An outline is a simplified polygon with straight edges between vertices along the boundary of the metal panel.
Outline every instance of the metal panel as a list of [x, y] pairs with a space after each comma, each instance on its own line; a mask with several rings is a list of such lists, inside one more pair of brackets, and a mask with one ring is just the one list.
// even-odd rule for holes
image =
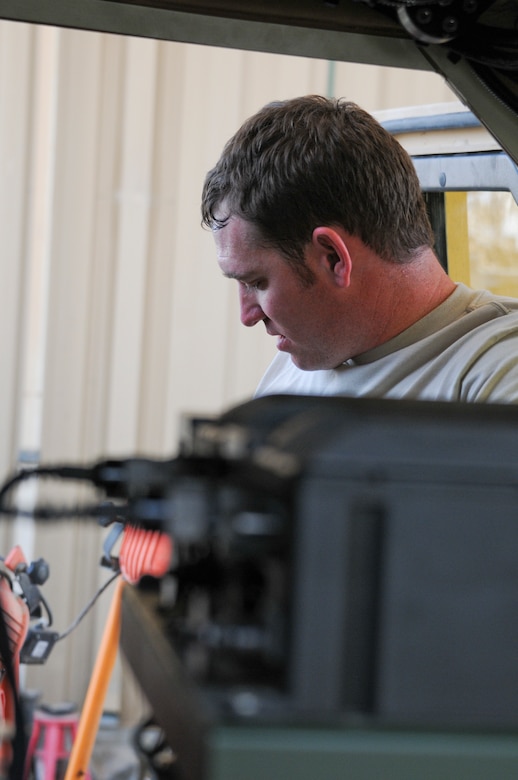
[[[212, 5], [211, 14], [190, 12], [191, 3], [174, 3], [175, 8], [183, 5], [183, 11], [103, 0], [1, 0], [0, 15], [7, 19], [178, 41], [260, 51], [391, 66], [403, 66], [414, 69], [433, 70], [415, 43], [400, 29], [397, 37], [398, 29], [379, 14], [372, 12], [373, 20], [369, 23], [362, 22], [366, 14], [365, 6], [356, 6], [356, 13], [351, 11], [347, 29], [340, 31], [316, 25], [312, 27], [296, 23], [292, 14], [272, 22], [267, 20], [273, 14], [256, 14], [260, 18], [246, 20], [235, 15], [221, 16], [221, 3]], [[367, 30], [375, 32], [366, 36]]]
[[437, 191], [510, 191], [518, 203], [518, 167], [504, 152], [499, 153], [460, 155], [447, 155], [423, 157], [417, 157], [413, 159], [423, 190], [432, 192]]

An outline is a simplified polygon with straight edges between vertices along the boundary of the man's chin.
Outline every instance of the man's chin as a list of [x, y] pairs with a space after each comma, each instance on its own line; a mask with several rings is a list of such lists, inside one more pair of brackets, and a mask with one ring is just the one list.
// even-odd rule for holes
[[322, 367], [319, 365], [315, 365], [315, 361], [311, 361], [309, 358], [301, 356], [295, 355], [292, 352], [290, 355], [291, 360], [296, 367], [301, 370], [306, 371], [313, 371], [320, 370]]
[[318, 356], [314, 355], [301, 355], [290, 351], [290, 357], [292, 362], [298, 369], [309, 372], [314, 371], [332, 370], [338, 367], [341, 363], [336, 364], [329, 358], [326, 360], [322, 355]]

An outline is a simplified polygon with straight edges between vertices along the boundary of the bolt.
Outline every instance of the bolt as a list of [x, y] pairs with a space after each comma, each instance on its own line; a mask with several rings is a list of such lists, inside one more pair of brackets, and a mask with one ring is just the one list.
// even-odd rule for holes
[[459, 26], [458, 19], [453, 16], [448, 16], [443, 19], [442, 25], [443, 31], [448, 34], [453, 34], [457, 32]]
[[429, 24], [432, 20], [433, 16], [432, 11], [428, 8], [420, 8], [416, 14], [416, 19], [418, 24], [425, 25]]

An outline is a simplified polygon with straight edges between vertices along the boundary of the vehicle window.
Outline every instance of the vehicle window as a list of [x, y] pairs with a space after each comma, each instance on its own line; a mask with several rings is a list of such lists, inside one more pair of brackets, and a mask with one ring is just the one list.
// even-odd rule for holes
[[498, 294], [518, 297], [518, 205], [510, 192], [482, 192], [467, 192], [467, 223], [470, 273], [472, 286], [476, 288], [486, 288]]

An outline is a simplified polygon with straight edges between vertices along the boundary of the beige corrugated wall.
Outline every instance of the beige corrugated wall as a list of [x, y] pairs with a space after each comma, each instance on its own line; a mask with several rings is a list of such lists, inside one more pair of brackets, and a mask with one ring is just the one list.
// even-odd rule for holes
[[[39, 456], [42, 463], [89, 461], [109, 455], [170, 455], [176, 450], [181, 414], [211, 414], [250, 396], [274, 349], [261, 329], [245, 330], [238, 322], [236, 290], [218, 271], [210, 235], [200, 228], [199, 197], [204, 175], [217, 158], [224, 142], [244, 118], [268, 101], [311, 92], [348, 96], [369, 110], [454, 99], [438, 75], [195, 46], [1, 22], [0, 27], [0, 212], [2, 243], [0, 270], [3, 293], [1, 316], [0, 470], [4, 478], [20, 456]], [[48, 558], [52, 575], [44, 590], [53, 609], [55, 629], [64, 630], [108, 574], [99, 567], [103, 534], [95, 525], [66, 521], [49, 523], [2, 521], [0, 537], [5, 554], [10, 543], [21, 541], [30, 556]], [[69, 699], [82, 703], [110, 599], [109, 593], [74, 633], [57, 646], [46, 666], [33, 668], [24, 678], [27, 687], [40, 690], [46, 701]], [[117, 671], [105, 705], [133, 721], [138, 710], [128, 677]], [[59, 504], [82, 499], [82, 493], [65, 494], [58, 485], [45, 497]]]

